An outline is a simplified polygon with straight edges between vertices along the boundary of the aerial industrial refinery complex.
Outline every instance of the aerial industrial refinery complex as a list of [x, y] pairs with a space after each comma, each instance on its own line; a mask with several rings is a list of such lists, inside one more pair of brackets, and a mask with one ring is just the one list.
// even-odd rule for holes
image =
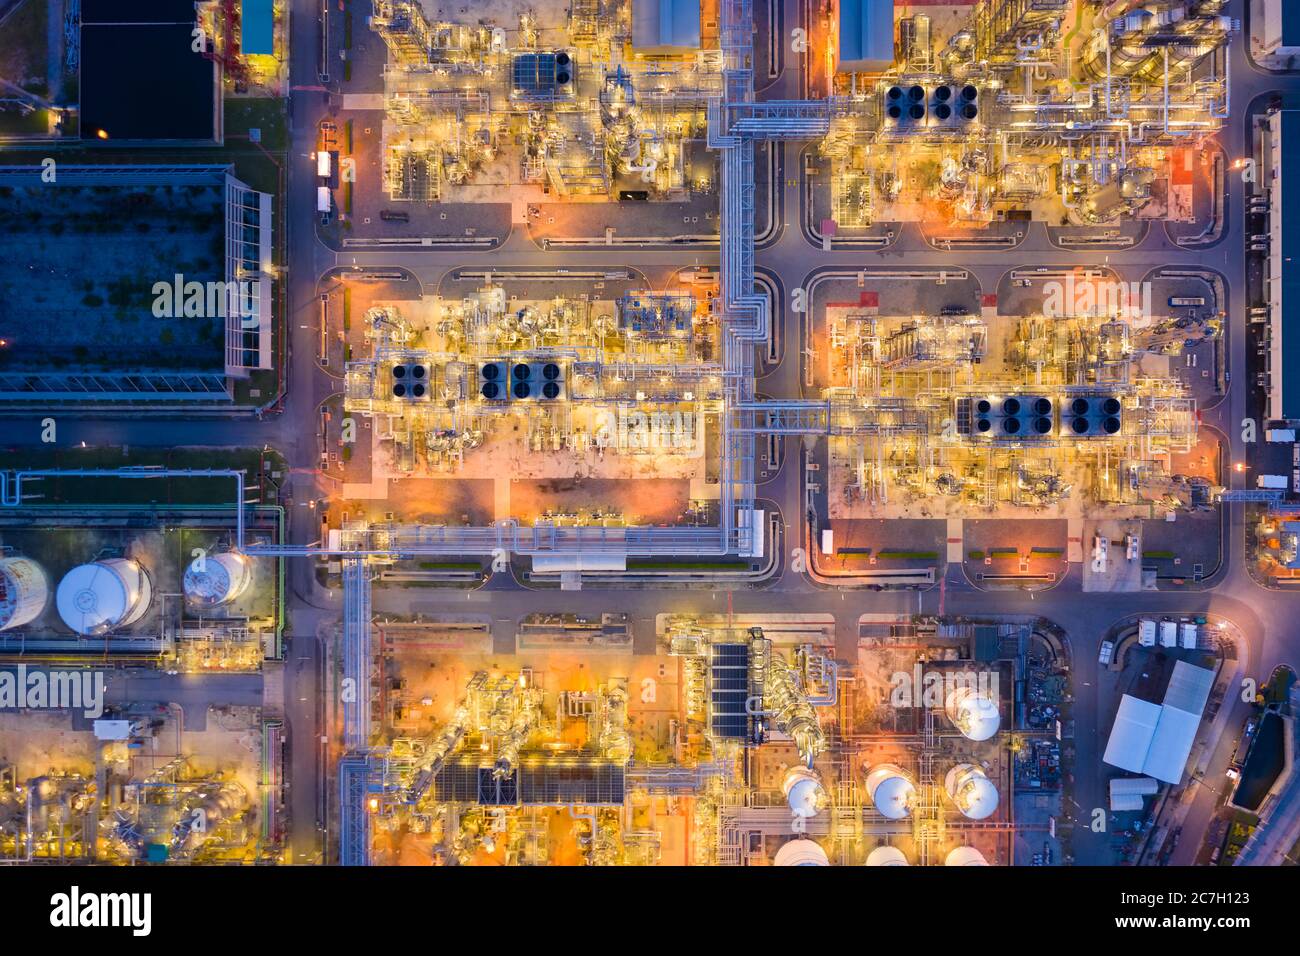
[[0, 0], [0, 865], [711, 866], [1257, 867], [1300, 864], [1300, 595], [1300, 281], [1288, 274], [1300, 208], [1286, 170], [1300, 163], [1300, 5], [1283, 0], [101, 0]]

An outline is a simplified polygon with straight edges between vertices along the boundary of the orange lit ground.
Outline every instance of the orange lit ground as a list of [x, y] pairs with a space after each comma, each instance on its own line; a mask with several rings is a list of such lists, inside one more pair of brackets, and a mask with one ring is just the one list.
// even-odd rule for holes
[[522, 521], [531, 522], [547, 512], [562, 514], [600, 512], [621, 515], [628, 523], [639, 524], [670, 525], [680, 523], [689, 504], [691, 483], [688, 479], [548, 479], [536, 481], [512, 481], [510, 494], [512, 514]]
[[1218, 433], [1209, 429], [1200, 429], [1197, 442], [1190, 452], [1171, 455], [1170, 474], [1192, 477], [1202, 477], [1212, 482], [1220, 482], [1220, 461], [1221, 447]]
[[[560, 691], [592, 691], [614, 680], [625, 682], [629, 693], [628, 720], [636, 761], [661, 763], [671, 761], [670, 724], [684, 720], [679, 686], [681, 658], [613, 653], [578, 653], [563, 651], [532, 651], [516, 655], [497, 655], [462, 649], [441, 649], [397, 643], [385, 657], [383, 675], [386, 706], [401, 705], [406, 717], [388, 730], [392, 736], [419, 738], [431, 735], [441, 728], [462, 696], [464, 686], [477, 669], [509, 675], [531, 667], [535, 684], [544, 690], [544, 712], [554, 716]], [[687, 862], [688, 801], [644, 797], [630, 808], [645, 829], [659, 833], [661, 863], [672, 865]], [[543, 816], [548, 833], [548, 861], [556, 865], [576, 865], [585, 861], [577, 841], [586, 824], [575, 822], [564, 809], [530, 808], [517, 813]], [[382, 823], [374, 828], [377, 857], [381, 862], [420, 865], [431, 863], [434, 840], [428, 835], [399, 830], [391, 833]], [[577, 751], [587, 743], [586, 721], [571, 719], [549, 741]], [[470, 862], [475, 865], [502, 865], [505, 861], [504, 837], [492, 852], [477, 849]], [[394, 679], [405, 683], [399, 690], [391, 690]]]
[[493, 521], [493, 484], [490, 479], [412, 478], [390, 480], [386, 498], [381, 500], [346, 502], [347, 510], [353, 514], [360, 514], [372, 521], [381, 521], [388, 512], [395, 514], [398, 520], [425, 523], [487, 525]]

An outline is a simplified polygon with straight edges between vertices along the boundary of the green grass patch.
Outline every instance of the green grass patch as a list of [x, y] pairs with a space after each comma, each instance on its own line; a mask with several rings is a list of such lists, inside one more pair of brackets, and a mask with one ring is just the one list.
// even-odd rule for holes
[[15, 136], [35, 136], [48, 134], [50, 129], [50, 111], [42, 109], [37, 109], [29, 113], [23, 114], [15, 110], [0, 111], [0, 134]]
[[47, 95], [48, 21], [49, 12], [47, 0], [28, 0], [9, 16], [0, 32], [0, 71], [6, 80], [41, 96]]
[[[121, 448], [98, 446], [93, 448], [37, 449], [25, 450], [14, 465], [21, 469], [113, 469], [137, 466], [158, 466], [173, 469], [233, 469], [246, 471], [246, 500], [270, 503], [277, 499], [277, 491], [270, 480], [260, 481], [262, 461], [266, 460], [268, 472], [279, 471], [284, 479], [288, 467], [276, 452], [263, 453], [260, 449], [148, 449], [131, 449], [124, 455]], [[211, 477], [123, 478], [89, 477], [47, 477], [24, 482], [24, 495], [39, 495], [31, 504], [230, 504], [235, 498], [235, 485], [231, 479]], [[250, 487], [256, 484], [262, 485], [256, 492]]]
[[248, 378], [235, 380], [234, 395], [236, 404], [243, 406], [260, 406], [271, 402], [276, 396], [278, 384], [277, 372], [273, 369], [260, 369], [251, 371]]
[[1290, 689], [1297, 679], [1296, 674], [1291, 668], [1284, 666], [1278, 666], [1273, 672], [1268, 682], [1261, 691], [1266, 704], [1279, 704], [1284, 703], [1289, 699]]
[[1175, 552], [1164, 550], [1157, 550], [1145, 551], [1141, 552], [1144, 559], [1153, 560], [1173, 560], [1176, 556]]
[[467, 571], [477, 571], [482, 569], [481, 563], [469, 561], [445, 561], [441, 562], [431, 561], [423, 561], [418, 563], [419, 570], [428, 570]]
[[283, 152], [288, 146], [287, 120], [284, 100], [280, 98], [263, 97], [259, 98], [231, 98], [224, 101], [224, 124], [226, 138], [244, 139], [253, 127], [261, 130], [261, 146], [272, 152]]
[[984, 551], [980, 550], [973, 550], [968, 552], [968, 558], [971, 560], [981, 561], [985, 559], [986, 555]]
[[351, 315], [352, 291], [350, 287], [345, 285], [343, 291], [343, 330], [346, 332], [351, 330]]
[[878, 555], [878, 559], [895, 560], [935, 560], [938, 556], [937, 552], [933, 551], [902, 551], [882, 550]]
[[990, 557], [998, 558], [1019, 557], [1019, 550], [1015, 548], [994, 548], [989, 551]]
[[1030, 552], [1037, 555], [1052, 556], [1059, 556], [1063, 554], [1064, 550], [1060, 548], [1033, 547]]

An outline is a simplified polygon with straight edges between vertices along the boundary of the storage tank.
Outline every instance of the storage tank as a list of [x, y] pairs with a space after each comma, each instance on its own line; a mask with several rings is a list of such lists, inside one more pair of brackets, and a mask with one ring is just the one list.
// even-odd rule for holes
[[795, 816], [807, 819], [815, 816], [826, 803], [825, 791], [817, 772], [808, 768], [795, 765], [788, 770], [783, 781], [782, 787], [790, 809]]
[[44, 569], [30, 559], [18, 557], [0, 558], [0, 631], [20, 627], [33, 621], [43, 613], [49, 598], [49, 581]]
[[945, 860], [945, 866], [988, 866], [987, 860], [978, 849], [968, 846], [961, 846], [950, 851]]
[[896, 847], [890, 846], [879, 846], [872, 850], [866, 860], [866, 866], [908, 866], [909, 864], [906, 857], [902, 851]]
[[909, 815], [915, 798], [915, 787], [909, 776], [900, 768], [893, 764], [884, 763], [872, 767], [866, 775], [865, 785], [873, 805], [880, 814], [891, 819], [901, 819]]
[[949, 693], [945, 703], [945, 710], [950, 720], [964, 736], [971, 740], [980, 741], [988, 739], [996, 733], [1000, 724], [1000, 715], [996, 704], [988, 693], [969, 686], [956, 687]]
[[186, 601], [193, 605], [203, 607], [214, 607], [227, 604], [235, 600], [248, 588], [252, 581], [252, 563], [247, 557], [237, 552], [230, 551], [198, 557], [190, 564], [183, 577], [183, 589]]
[[100, 634], [135, 623], [145, 614], [151, 604], [152, 590], [148, 575], [138, 563], [130, 559], [112, 558], [76, 566], [64, 576], [57, 589], [56, 602], [59, 615], [68, 627], [80, 634]]
[[998, 806], [999, 798], [997, 787], [987, 776], [981, 768], [973, 764], [963, 763], [954, 766], [949, 770], [945, 778], [945, 789], [961, 813], [969, 819], [980, 820], [987, 818], [995, 812]]
[[829, 861], [825, 851], [819, 844], [810, 839], [795, 839], [786, 843], [778, 850], [773, 859], [773, 866], [829, 866]]

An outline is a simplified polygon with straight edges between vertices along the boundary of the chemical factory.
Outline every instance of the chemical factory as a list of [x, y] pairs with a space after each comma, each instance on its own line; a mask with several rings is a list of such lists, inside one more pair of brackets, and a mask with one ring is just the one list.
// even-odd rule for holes
[[[44, 165], [0, 103], [1, 169], [0, 265], [59, 334], [46, 343], [0, 300], [0, 385], [9, 384], [0, 484], [0, 864], [112, 865], [125, 881], [161, 866], [282, 865], [291, 883], [310, 867], [709, 866], [994, 867], [953, 896], [968, 906], [1021, 867], [1283, 864], [1300, 852], [1299, 637], [1283, 593], [1300, 581], [1300, 453], [1289, 383], [1286, 154], [1300, 137], [1300, 5], [1274, 0], [338, 0], [149, 0], [178, 42], [194, 20], [188, 66], [203, 88], [203, 137], [131, 135], [135, 120], [183, 118], [162, 94], [112, 102], [124, 125], [81, 130]], [[52, 125], [87, 118], [77, 57], [103, 50], [125, 0], [0, 0], [0, 86]], [[50, 46], [9, 74], [15, 23]], [[259, 282], [253, 316], [231, 314], [246, 280]]]
[[704, 430], [720, 416], [722, 392], [717, 315], [711, 310], [712, 290], [707, 278], [667, 293], [630, 292], [616, 301], [560, 296], [548, 301], [517, 299], [501, 284], [489, 284], [458, 301], [435, 298], [370, 310], [365, 319], [374, 354], [348, 366], [344, 411], [375, 417], [374, 435], [387, 447], [386, 471], [395, 475], [450, 473], [468, 478], [493, 476], [506, 460], [524, 476], [568, 477], [580, 463], [594, 476], [629, 478], [647, 474], [704, 479]]
[[[254, 552], [276, 542], [281, 530], [274, 509], [250, 508], [237, 524], [199, 506], [165, 508], [119, 505], [116, 510], [64, 503], [5, 510], [0, 517], [0, 861], [44, 863], [247, 863], [276, 861], [282, 852], [283, 703], [259, 689], [281, 653], [283, 597], [279, 561]], [[130, 473], [102, 473], [94, 479], [120, 493]], [[52, 474], [33, 474], [27, 487], [52, 492]], [[211, 674], [238, 682], [220, 687], [206, 683]]]
[[[1005, 315], [995, 306], [945, 309], [942, 315], [886, 315], [883, 308], [833, 301], [824, 304], [826, 350], [818, 369], [831, 410], [831, 515], [848, 516], [902, 514], [898, 506], [919, 502], [932, 514], [1014, 513], [1017, 508], [1039, 514], [1142, 513], [1153, 503], [1163, 510], [1206, 508], [1214, 490], [1209, 476], [1185, 473], [1187, 455], [1197, 446], [1197, 402], [1175, 356], [1162, 345], [1165, 322], [1103, 295], [1094, 306], [1076, 310], [1070, 297], [1064, 314], [1055, 313], [1050, 298], [1030, 300], [1028, 314]], [[1097, 273], [1038, 271], [1032, 277], [1041, 284], [1117, 286]]]
[[435, 650], [439, 626], [390, 625], [376, 683], [383, 723], [373, 728], [369, 748], [340, 762], [339, 794], [344, 860], [353, 852], [373, 863], [715, 865], [1007, 865], [1021, 852], [1016, 839], [1045, 828], [1046, 818], [1015, 819], [1029, 783], [1015, 761], [1029, 740], [1056, 743], [1019, 720], [1024, 705], [1004, 691], [1035, 684], [1042, 636], [1016, 626], [889, 625], [881, 632], [912, 635], [906, 644], [862, 640], [857, 662], [838, 661], [823, 624], [776, 617], [767, 629], [720, 618], [665, 616], [654, 656], [619, 654], [617, 643], [592, 647], [605, 653], [581, 655], [570, 648], [572, 621], [537, 621], [530, 650], [503, 657], [464, 639], [460, 651]]
[[535, 201], [548, 195], [566, 200], [679, 199], [716, 188], [716, 164], [705, 144], [708, 102], [721, 92], [722, 74], [715, 13], [710, 33], [699, 2], [642, 3], [577, 0], [567, 6], [508, 3], [492, 10], [501, 19], [469, 18], [452, 4], [381, 0], [370, 23], [389, 49], [389, 64], [384, 76], [384, 187], [391, 199], [418, 201], [482, 201], [504, 185], [516, 186], [515, 195]]
[[836, 103], [830, 132], [816, 148], [817, 162], [829, 169], [829, 219], [848, 234], [877, 223], [917, 222], [939, 227], [974, 227], [1002, 221], [1041, 221], [1053, 226], [1102, 224], [1136, 220], [1188, 221], [1193, 217], [1191, 180], [1200, 142], [1221, 128], [1229, 114], [1227, 41], [1239, 27], [1223, 12], [1224, 0], [1097, 0], [981, 0], [966, 21], [939, 20], [921, 7], [898, 21], [895, 56], [892, 0], [840, 0], [831, 18], [818, 26], [827, 31], [822, 91]]

